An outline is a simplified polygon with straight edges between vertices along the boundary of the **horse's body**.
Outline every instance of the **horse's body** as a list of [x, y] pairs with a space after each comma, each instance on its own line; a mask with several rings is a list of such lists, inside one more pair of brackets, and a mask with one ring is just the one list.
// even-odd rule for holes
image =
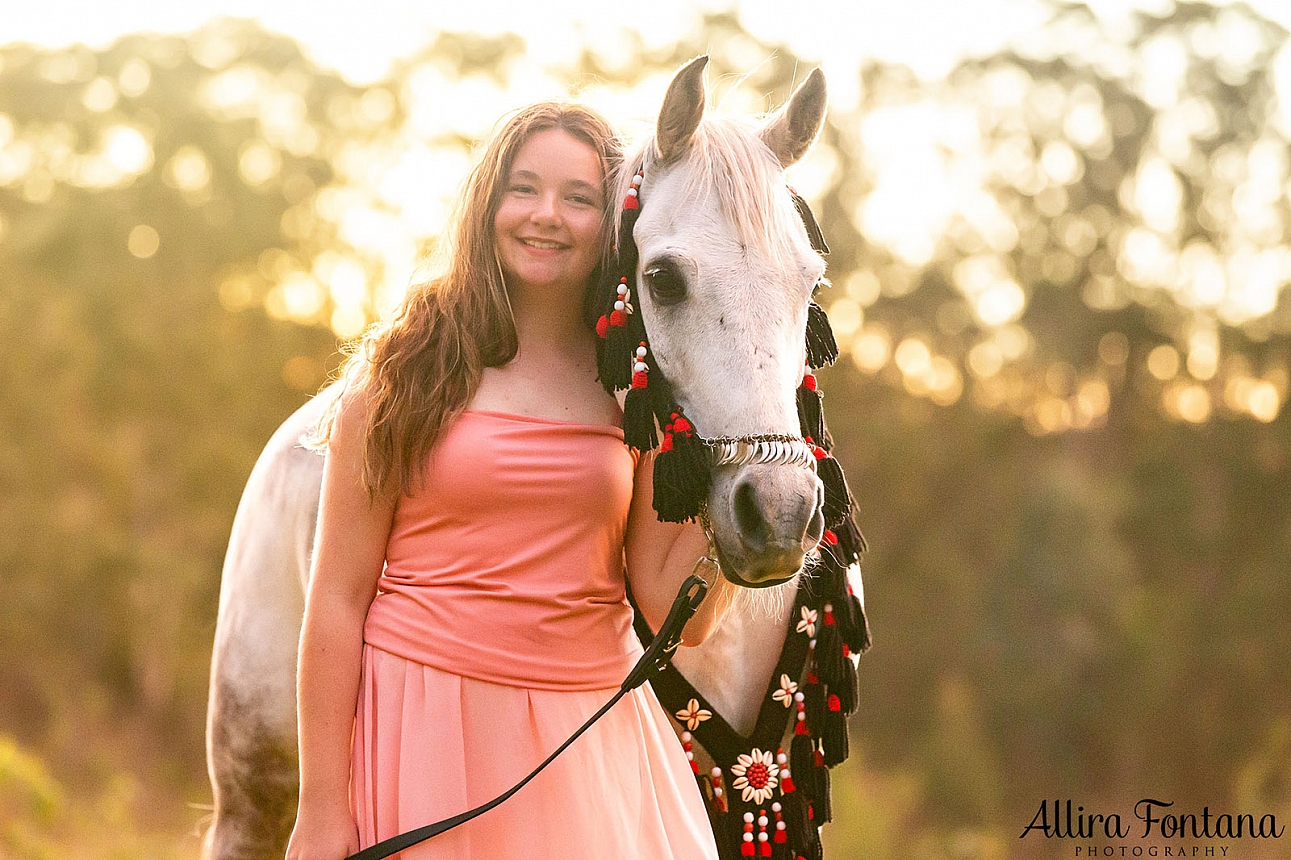
[[[702, 61], [679, 72], [660, 115], [656, 160], [642, 189], [641, 268], [665, 261], [690, 278], [690, 312], [681, 313], [684, 303], [662, 302], [644, 286], [636, 301], [651, 331], [652, 350], [686, 412], [708, 436], [799, 433], [793, 394], [802, 378], [805, 303], [823, 265], [810, 249], [800, 223], [782, 211], [760, 214], [757, 224], [790, 233], [772, 238], [780, 251], [750, 247], [748, 225], [730, 225], [731, 202], [721, 191], [735, 183], [763, 183], [760, 200], [793, 211], [778, 171], [804, 153], [823, 121], [823, 80], [815, 72], [782, 112], [759, 132], [741, 127], [741, 157], [761, 159], [750, 175], [717, 177], [715, 185], [687, 181], [687, 152], [703, 111]], [[281, 857], [296, 813], [297, 782], [295, 687], [296, 656], [320, 492], [323, 458], [298, 443], [336, 394], [335, 386], [304, 405], [274, 435], [254, 468], [236, 515], [224, 568], [213, 660], [208, 723], [208, 761], [215, 797], [215, 818], [207, 838], [207, 856], [215, 860]], [[756, 464], [715, 469], [708, 505], [723, 567], [758, 585], [794, 574], [820, 536], [820, 484], [809, 467]], [[674, 665], [736, 732], [751, 732], [785, 641], [796, 581], [778, 589], [746, 593], [706, 642], [677, 652]], [[681, 196], [685, 209], [663, 204], [670, 193]], [[708, 247], [719, 247], [727, 259], [715, 259]]]

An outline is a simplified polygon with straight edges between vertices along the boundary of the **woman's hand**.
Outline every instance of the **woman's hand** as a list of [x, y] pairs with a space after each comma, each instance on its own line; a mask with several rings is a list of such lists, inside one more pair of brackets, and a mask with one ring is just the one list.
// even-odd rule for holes
[[330, 813], [312, 814], [303, 804], [291, 836], [286, 855], [286, 860], [343, 860], [360, 850], [357, 828], [348, 806]]

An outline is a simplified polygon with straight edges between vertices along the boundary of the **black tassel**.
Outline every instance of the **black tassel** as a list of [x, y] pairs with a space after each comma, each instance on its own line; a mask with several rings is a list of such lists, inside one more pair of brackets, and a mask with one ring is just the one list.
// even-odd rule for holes
[[798, 796], [802, 799], [804, 816], [805, 814], [805, 803], [815, 798], [817, 791], [815, 775], [816, 769], [816, 760], [812, 739], [806, 734], [795, 734], [790, 746], [790, 763], [795, 789], [788, 797]]
[[823, 255], [828, 255], [830, 251], [819, 225], [805, 199], [791, 189], [792, 199], [807, 232], [812, 248]]
[[[844, 666], [849, 662], [843, 651], [844, 647], [837, 624], [831, 620], [821, 624], [818, 630], [817, 644], [815, 650], [816, 673], [820, 681], [830, 688], [831, 692], [844, 682]], [[825, 611], [827, 616], [832, 613]]]
[[634, 339], [629, 329], [630, 312], [628, 308], [631, 298], [626, 278], [621, 278], [610, 307], [603, 318], [604, 324], [598, 322], [598, 334], [603, 333], [604, 344], [600, 356], [599, 375], [603, 385], [618, 390], [630, 387], [635, 354], [638, 340]]
[[826, 527], [832, 529], [849, 516], [853, 502], [841, 466], [835, 458], [818, 448], [817, 453], [817, 473], [824, 486], [824, 509], [823, 513]]
[[863, 654], [872, 646], [872, 640], [867, 618], [862, 604], [858, 596], [853, 593], [849, 593], [846, 600], [847, 609], [846, 616], [846, 623], [840, 625], [840, 632], [845, 643], [853, 654]]
[[[826, 697], [824, 689], [814, 672], [809, 672], [806, 683], [802, 687], [807, 726], [813, 737], [820, 738], [826, 710]], [[794, 773], [798, 773], [795, 768]]]
[[816, 827], [820, 827], [832, 820], [832, 800], [830, 786], [830, 775], [827, 767], [822, 764], [817, 766], [817, 781], [819, 788], [819, 797], [812, 803], [812, 809], [814, 813], [813, 822]]
[[807, 814], [807, 800], [800, 792], [796, 791], [780, 798], [790, 844], [801, 854], [812, 844], [819, 841], [819, 831], [810, 821]]
[[857, 561], [859, 555], [868, 549], [867, 543], [850, 515], [833, 529], [838, 541], [838, 547], [847, 566]]
[[634, 238], [634, 227], [640, 213], [638, 208], [630, 208], [626, 206], [621, 212], [619, 232], [619, 245], [615, 248], [620, 271], [630, 277], [634, 277], [638, 261], [638, 250]]
[[832, 546], [829, 541], [833, 536], [832, 531], [827, 531], [819, 549], [819, 561], [811, 570], [813, 575], [810, 585], [810, 596], [820, 599], [812, 602], [833, 602], [838, 595], [846, 595], [846, 570], [837, 556], [836, 538], [832, 538], [835, 542]]
[[849, 650], [844, 650], [843, 664], [840, 672], [841, 676], [837, 684], [828, 687], [828, 692], [839, 697], [841, 711], [848, 716], [856, 712], [859, 701], [859, 679], [855, 664], [848, 655]]
[[796, 392], [801, 434], [804, 437], [813, 439], [816, 443], [827, 450], [832, 446], [832, 439], [827, 439], [823, 420], [821, 396], [816, 388], [815, 377], [808, 375]]
[[838, 358], [839, 350], [826, 313], [815, 301], [809, 303], [806, 335], [807, 361], [814, 369], [831, 364]]
[[831, 694], [828, 699], [822, 736], [822, 749], [825, 767], [834, 767], [847, 758], [849, 751], [848, 729], [846, 715], [843, 710], [840, 698], [835, 694]]
[[684, 522], [698, 518], [709, 491], [711, 476], [702, 442], [697, 437], [688, 420], [678, 411], [674, 411], [655, 461], [653, 475], [654, 507], [661, 522]]
[[643, 452], [658, 447], [655, 416], [652, 408], [650, 391], [645, 387], [638, 387], [634, 384], [629, 390], [626, 397], [623, 415], [624, 442], [629, 446]]

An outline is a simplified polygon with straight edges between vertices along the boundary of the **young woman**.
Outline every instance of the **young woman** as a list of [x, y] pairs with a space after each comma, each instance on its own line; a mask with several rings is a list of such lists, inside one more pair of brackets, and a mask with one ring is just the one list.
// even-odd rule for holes
[[[606, 121], [584, 107], [546, 102], [522, 111], [501, 126], [468, 179], [442, 276], [412, 290], [393, 319], [370, 334], [346, 370], [346, 389], [328, 426], [321, 508], [299, 657], [300, 807], [288, 854], [289, 860], [337, 860], [374, 842], [470, 809], [513, 786], [610, 698], [639, 656], [624, 588], [624, 561], [635, 600], [656, 629], [707, 544], [698, 527], [657, 523], [651, 504], [648, 457], [638, 464], [623, 443], [617, 403], [596, 381], [595, 334], [583, 315], [585, 293], [608, 247], [607, 180], [621, 155]], [[653, 693], [646, 687], [635, 690], [515, 797], [480, 818], [399, 855], [405, 858], [716, 858], [712, 835], [691, 770]], [[690, 643], [701, 641], [729, 605], [733, 587], [719, 580], [684, 634]]]

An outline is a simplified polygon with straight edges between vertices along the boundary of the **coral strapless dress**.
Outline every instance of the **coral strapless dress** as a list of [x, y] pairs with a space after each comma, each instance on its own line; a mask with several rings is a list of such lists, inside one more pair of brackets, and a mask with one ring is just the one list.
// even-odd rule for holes
[[[486, 802], [518, 782], [612, 697], [642, 651], [632, 632], [622, 573], [622, 547], [632, 489], [633, 460], [618, 428], [469, 410], [447, 430], [428, 462], [423, 490], [399, 502], [383, 572], [365, 627], [363, 670], [353, 747], [352, 802], [363, 846], [451, 816]], [[665, 714], [647, 685], [628, 695], [532, 782], [498, 808], [398, 855], [406, 860], [671, 858], [716, 860], [717, 853], [698, 787]]]

